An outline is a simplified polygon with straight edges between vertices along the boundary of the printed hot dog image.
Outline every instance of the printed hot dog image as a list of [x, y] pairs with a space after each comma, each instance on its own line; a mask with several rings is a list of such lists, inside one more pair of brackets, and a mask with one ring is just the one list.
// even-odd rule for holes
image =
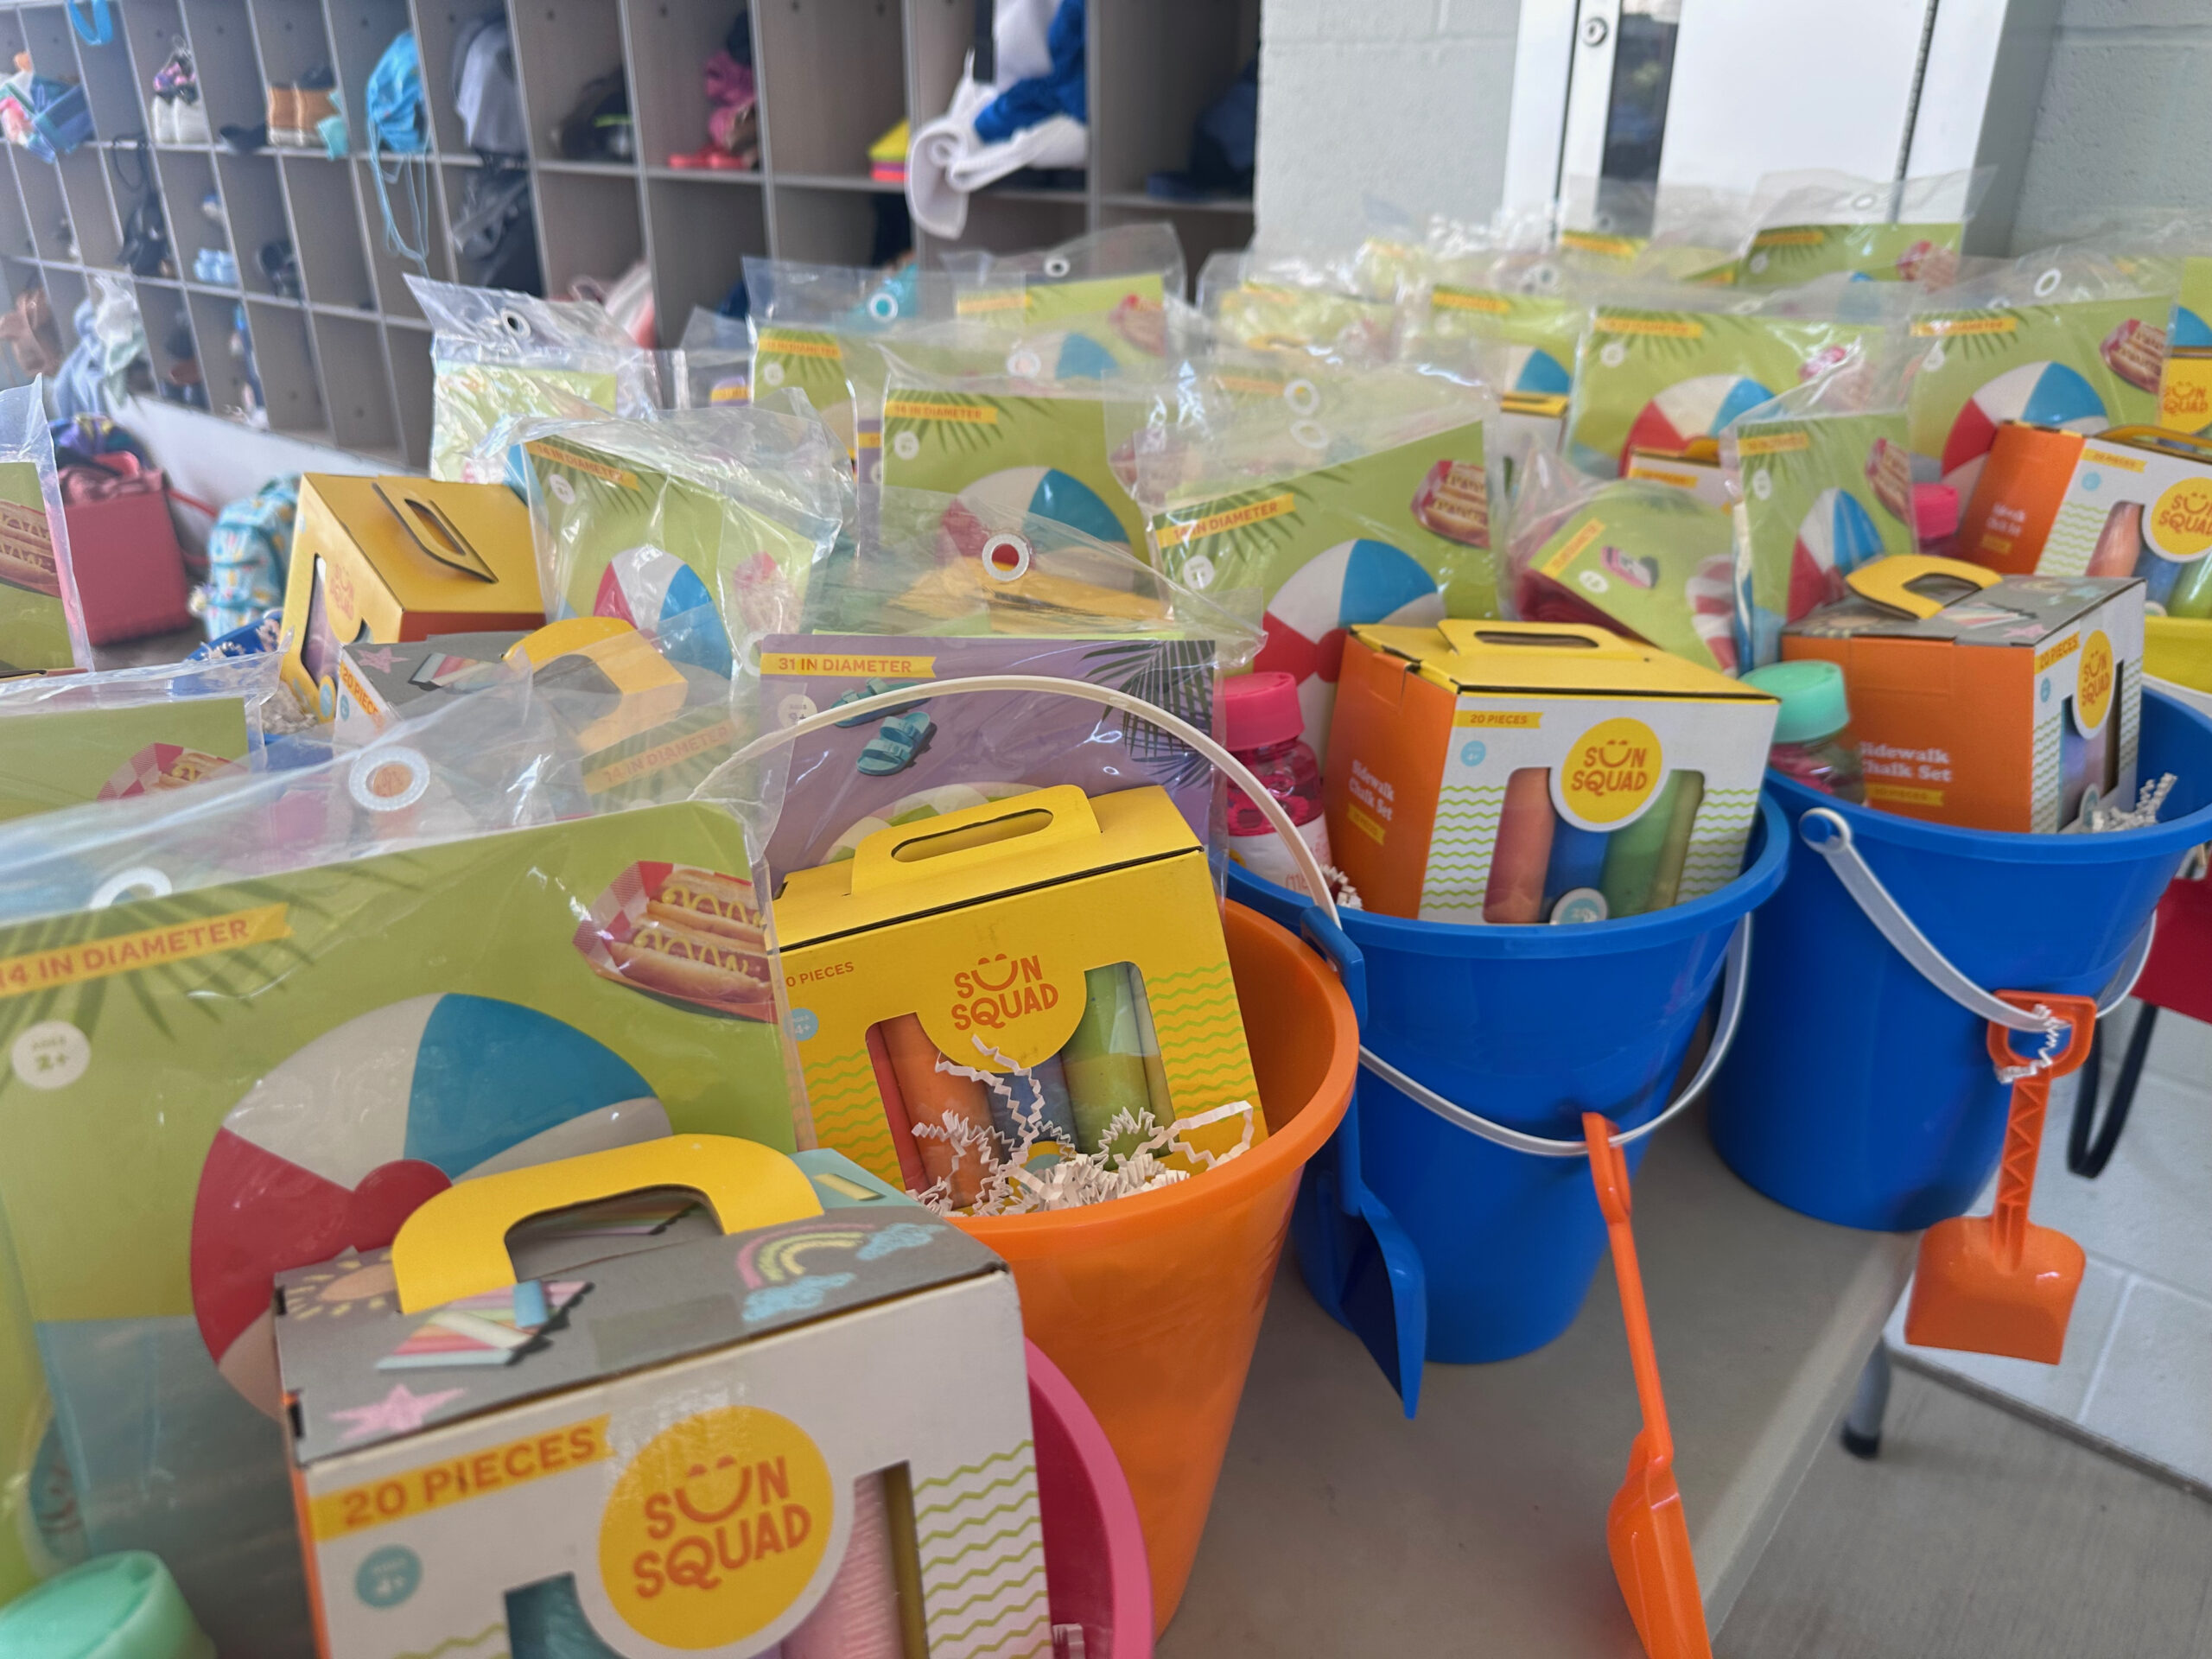
[[694, 867], [643, 861], [621, 871], [577, 930], [573, 941], [597, 974], [634, 988], [741, 1018], [772, 1022], [775, 1012], [763, 919], [751, 880]]

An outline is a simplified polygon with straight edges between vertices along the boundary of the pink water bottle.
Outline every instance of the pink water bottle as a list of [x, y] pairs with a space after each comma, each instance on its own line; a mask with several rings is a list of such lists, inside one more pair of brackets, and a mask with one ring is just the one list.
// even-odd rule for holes
[[[1319, 760], [1302, 735], [1304, 721], [1294, 677], [1283, 671], [1262, 671], [1231, 678], [1224, 685], [1227, 746], [1252, 772], [1287, 814], [1317, 860], [1326, 866], [1330, 855], [1322, 802], [1322, 781]], [[1228, 788], [1227, 815], [1230, 856], [1262, 878], [1302, 893], [1307, 887], [1292, 853], [1260, 809], [1233, 781]]]

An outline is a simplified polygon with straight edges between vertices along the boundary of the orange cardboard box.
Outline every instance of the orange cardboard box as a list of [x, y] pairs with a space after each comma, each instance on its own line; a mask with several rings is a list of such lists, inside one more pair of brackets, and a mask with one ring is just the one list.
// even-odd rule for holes
[[1592, 626], [1449, 620], [1433, 628], [1364, 626], [1353, 629], [1342, 660], [1324, 789], [1332, 850], [1369, 909], [1381, 914], [1461, 924], [1594, 920], [1667, 907], [1711, 893], [1737, 875], [1752, 823], [1778, 702], [1767, 694], [1694, 663]]
[[1960, 523], [1955, 544], [1958, 557], [2008, 575], [2034, 575], [2046, 540], [2070, 483], [2086, 438], [2079, 432], [2009, 422], [2000, 426]]
[[1783, 659], [1826, 658], [1841, 665], [1865, 768], [1869, 804], [1907, 817], [1980, 830], [2050, 833], [2076, 821], [2094, 801], [2114, 796], [2131, 802], [2135, 795], [2145, 634], [2145, 586], [2141, 580], [2004, 576], [1949, 560], [1897, 556], [1864, 566], [1848, 577], [1853, 596], [1802, 618], [1783, 630]]

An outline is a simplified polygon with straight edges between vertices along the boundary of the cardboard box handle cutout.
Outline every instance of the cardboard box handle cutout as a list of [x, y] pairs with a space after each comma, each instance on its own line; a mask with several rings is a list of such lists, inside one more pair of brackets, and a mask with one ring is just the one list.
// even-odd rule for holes
[[406, 1219], [393, 1243], [391, 1260], [403, 1311], [411, 1313], [516, 1283], [505, 1239], [512, 1227], [535, 1216], [652, 1188], [677, 1187], [696, 1191], [706, 1200], [725, 1235], [823, 1214], [822, 1204], [804, 1172], [787, 1155], [757, 1143], [722, 1135], [690, 1135], [659, 1139], [461, 1182], [430, 1198]]
[[2149, 449], [2200, 464], [2212, 464], [2212, 439], [2176, 432], [2152, 425], [2132, 425], [2107, 429], [2095, 435], [2091, 442], [2102, 445], [2115, 445]]
[[405, 493], [396, 498], [381, 479], [373, 485], [376, 492], [419, 550], [439, 565], [489, 583], [497, 583], [497, 575], [454, 522], [434, 500]]
[[[1916, 590], [1914, 586], [1936, 577], [1966, 583], [1970, 589], [1986, 588], [2002, 579], [1999, 572], [1978, 565], [1931, 556], [1895, 555], [1874, 561], [1847, 574], [1846, 582], [1853, 594], [1874, 603], [1924, 620], [1965, 595], [1956, 592], [1943, 595]], [[1929, 585], [1941, 588], [1942, 581]]]
[[1465, 619], [1446, 619], [1438, 625], [1455, 654], [1556, 652], [1564, 646], [1602, 658], [1641, 660], [1643, 651], [1608, 630], [1588, 625], [1545, 622], [1518, 622]]
[[1051, 787], [876, 832], [862, 841], [855, 851], [850, 890], [855, 893], [969, 871], [1008, 855], [1028, 855], [1101, 835], [1090, 798], [1079, 786], [1069, 785]]

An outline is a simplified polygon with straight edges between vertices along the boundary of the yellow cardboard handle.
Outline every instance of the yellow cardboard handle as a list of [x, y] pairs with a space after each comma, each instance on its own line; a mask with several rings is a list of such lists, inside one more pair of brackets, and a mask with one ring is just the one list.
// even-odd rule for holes
[[2089, 440], [2093, 443], [2145, 448], [2199, 462], [2212, 462], [2212, 441], [2201, 436], [2171, 431], [2152, 425], [2138, 424], [2106, 429]]
[[1570, 638], [1588, 642], [1592, 657], [1640, 658], [1643, 653], [1637, 647], [1611, 631], [1592, 625], [1469, 619], [1446, 619], [1438, 625], [1455, 654], [1469, 656], [1503, 652], [1525, 653], [1558, 651], [1558, 645], [1543, 643], [1548, 639]]
[[725, 1234], [819, 1216], [823, 1207], [805, 1174], [791, 1158], [766, 1146], [728, 1136], [690, 1134], [656, 1140], [460, 1182], [428, 1200], [404, 1222], [393, 1243], [391, 1257], [402, 1310], [410, 1313], [516, 1283], [505, 1236], [514, 1225], [534, 1216], [646, 1189], [674, 1186], [696, 1191], [707, 1200]]
[[[855, 850], [850, 890], [856, 893], [969, 871], [1007, 856], [1033, 853], [1101, 834], [1090, 801], [1080, 786], [1071, 785], [1050, 787], [876, 832], [862, 841]], [[1020, 821], [1040, 814], [1048, 817], [1045, 823], [1026, 828]]]
[[1984, 567], [1956, 560], [1922, 555], [1894, 555], [1873, 561], [1847, 574], [1846, 583], [1852, 592], [1872, 602], [1919, 619], [1933, 617], [1950, 601], [1912, 591], [1910, 584], [1933, 575], [1955, 578], [1979, 589], [1992, 586], [2001, 579], [1999, 574]]

